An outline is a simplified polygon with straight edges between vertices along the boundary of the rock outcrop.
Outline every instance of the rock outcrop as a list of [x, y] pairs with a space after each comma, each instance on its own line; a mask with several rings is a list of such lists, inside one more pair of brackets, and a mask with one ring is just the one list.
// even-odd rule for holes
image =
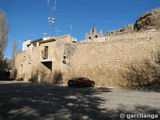
[[134, 25], [134, 30], [137, 31], [142, 30], [155, 29], [159, 27], [160, 27], [160, 8], [155, 8], [157, 9], [154, 9], [143, 14], [139, 16]]
[[106, 36], [117, 35], [119, 35], [125, 33], [134, 32], [133, 25], [134, 24], [127, 24], [129, 25], [125, 26], [124, 27], [117, 30], [109, 31], [106, 33]]
[[123, 34], [126, 33], [136, 32], [144, 30], [155, 29], [160, 28], [160, 8], [157, 8], [140, 15], [134, 24], [130, 24], [126, 26], [124, 26], [124, 27], [117, 30], [110, 31], [106, 33], [106, 36], [117, 35]]

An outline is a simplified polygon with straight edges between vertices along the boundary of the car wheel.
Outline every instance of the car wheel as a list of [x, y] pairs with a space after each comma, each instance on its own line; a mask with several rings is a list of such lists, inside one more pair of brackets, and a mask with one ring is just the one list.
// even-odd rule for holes
[[69, 87], [72, 87], [72, 85], [73, 87], [72, 82], [69, 81], [68, 84]]
[[70, 87], [72, 87], [72, 85], [70, 84], [67, 85]]
[[91, 87], [94, 87], [96, 85], [93, 83], [91, 83]]

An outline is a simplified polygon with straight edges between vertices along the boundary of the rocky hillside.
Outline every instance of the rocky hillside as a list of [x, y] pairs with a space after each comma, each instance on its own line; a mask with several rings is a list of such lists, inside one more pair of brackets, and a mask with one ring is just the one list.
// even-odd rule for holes
[[139, 16], [134, 24], [130, 24], [126, 26], [124, 26], [124, 27], [117, 30], [110, 31], [106, 33], [106, 36], [115, 35], [116, 35], [132, 32], [137, 32], [143, 30], [155, 29], [160, 28], [160, 8], [155, 8], [157, 9], [154, 9], [143, 14]]
[[157, 9], [154, 9], [143, 14], [139, 16], [135, 23], [134, 24], [134, 30], [136, 31], [143, 30], [152, 29], [160, 27], [160, 8], [155, 8]]
[[125, 33], [134, 32], [134, 28], [133, 30], [134, 25], [132, 24], [127, 24], [129, 25], [125, 26], [124, 27], [117, 30], [110, 31], [106, 33], [106, 36], [117, 35]]

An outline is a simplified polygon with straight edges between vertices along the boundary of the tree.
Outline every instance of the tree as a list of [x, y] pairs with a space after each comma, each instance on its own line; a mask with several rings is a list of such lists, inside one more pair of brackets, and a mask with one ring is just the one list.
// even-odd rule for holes
[[4, 58], [3, 57], [4, 50], [5, 50], [8, 38], [8, 20], [7, 19], [4, 11], [0, 10], [0, 59]]
[[11, 64], [12, 75], [14, 75], [11, 77], [15, 78], [16, 74], [15, 67], [15, 61], [17, 50], [17, 44], [16, 39], [13, 39], [12, 53]]

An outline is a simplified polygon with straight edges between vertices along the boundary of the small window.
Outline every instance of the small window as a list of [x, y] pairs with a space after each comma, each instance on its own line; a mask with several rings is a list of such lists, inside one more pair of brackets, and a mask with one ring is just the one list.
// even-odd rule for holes
[[21, 64], [20, 66], [20, 70], [22, 73], [23, 69], [23, 64]]
[[28, 64], [31, 64], [31, 58], [29, 54], [28, 60]]
[[42, 51], [42, 57], [43, 59], [47, 59], [48, 57], [48, 46], [46, 46], [42, 49], [41, 53]]
[[66, 59], [66, 55], [64, 53], [63, 58], [64, 59]]

